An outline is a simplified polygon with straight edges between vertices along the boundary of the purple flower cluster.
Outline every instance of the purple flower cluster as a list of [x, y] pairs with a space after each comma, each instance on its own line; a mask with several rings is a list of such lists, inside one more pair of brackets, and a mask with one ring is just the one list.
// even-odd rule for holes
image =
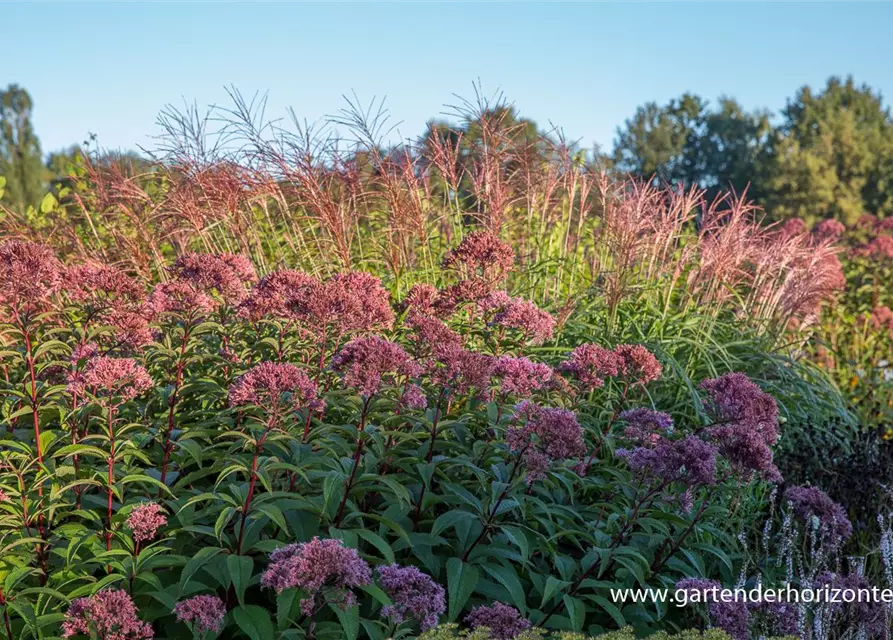
[[877, 236], [867, 243], [855, 248], [853, 252], [856, 256], [872, 258], [878, 260], [882, 260], [893, 259], [893, 236], [882, 234]]
[[132, 530], [134, 540], [140, 542], [149, 541], [155, 537], [159, 528], [167, 525], [167, 518], [163, 511], [162, 505], [152, 502], [148, 502], [136, 506], [130, 513], [126, 522], [128, 527]]
[[103, 398], [117, 398], [117, 403], [122, 403], [143, 393], [153, 387], [153, 382], [147, 371], [133, 359], [102, 356], [94, 356], [87, 361], [83, 369], [70, 375], [68, 387], [69, 392], [81, 394], [88, 390]]
[[208, 294], [216, 291], [228, 304], [236, 305], [242, 302], [247, 295], [246, 286], [257, 281], [257, 275], [251, 262], [246, 257], [229, 253], [216, 254], [186, 253], [177, 258], [170, 270], [176, 279], [190, 284], [198, 291]]
[[691, 435], [683, 439], [672, 441], [664, 440], [652, 447], [638, 447], [632, 450], [618, 449], [614, 455], [626, 459], [633, 473], [661, 483], [680, 482], [691, 488], [699, 486], [716, 484], [716, 476], [717, 448], [695, 436]]
[[144, 294], [143, 287], [120, 269], [97, 262], [86, 263], [86, 264], [70, 266], [64, 269], [62, 287], [74, 302], [97, 304], [116, 307], [122, 304], [129, 305], [135, 305]]
[[443, 268], [454, 268], [462, 270], [469, 275], [482, 278], [489, 282], [493, 282], [512, 269], [514, 262], [514, 253], [511, 246], [501, 240], [494, 234], [488, 231], [475, 231], [466, 235], [458, 246], [448, 252], [442, 263]]
[[223, 627], [223, 621], [226, 614], [226, 608], [224, 602], [218, 597], [214, 595], [198, 595], [178, 602], [173, 609], [178, 621], [191, 625], [195, 632], [201, 634], [212, 631], [219, 633]]
[[812, 233], [815, 238], [819, 241], [832, 240], [838, 240], [846, 231], [845, 225], [834, 219], [825, 219], [820, 222], [813, 228]]
[[39, 244], [14, 240], [8, 240], [0, 244], [0, 305], [9, 309], [13, 314], [24, 315], [41, 312], [47, 309], [51, 295], [59, 289], [62, 281], [61, 266], [51, 249]]
[[302, 613], [311, 616], [321, 603], [319, 597], [328, 598], [325, 600], [346, 608], [355, 604], [356, 598], [351, 589], [371, 583], [371, 571], [369, 566], [354, 549], [344, 547], [341, 540], [313, 538], [310, 542], [289, 545], [276, 550], [270, 556], [270, 565], [262, 575], [261, 584], [280, 593], [287, 588], [296, 587], [308, 591], [309, 595], [301, 601]]
[[333, 357], [331, 365], [333, 370], [342, 374], [345, 386], [356, 389], [363, 396], [368, 398], [379, 392], [384, 383], [395, 384], [397, 376], [414, 377], [421, 373], [421, 369], [399, 345], [377, 336], [356, 338], [346, 345]]
[[717, 592], [721, 587], [717, 581], [697, 578], [687, 578], [680, 581], [675, 585], [675, 589], [686, 591], [690, 602], [696, 604], [707, 604], [709, 613], [713, 624], [727, 633], [735, 640], [750, 640], [749, 630], [750, 618], [747, 603], [742, 600], [726, 602], [716, 596]]
[[548, 312], [541, 309], [531, 302], [520, 298], [513, 298], [493, 316], [492, 322], [498, 326], [516, 330], [523, 334], [525, 339], [533, 344], [540, 344], [547, 340], [552, 338], [556, 321]]
[[512, 640], [531, 627], [531, 622], [523, 617], [517, 609], [501, 602], [496, 602], [490, 606], [476, 606], [465, 618], [465, 622], [473, 629], [479, 629], [486, 628], [489, 632], [489, 637], [495, 640]]
[[429, 576], [413, 566], [402, 567], [395, 564], [378, 568], [379, 582], [382, 588], [392, 600], [394, 604], [382, 607], [382, 615], [399, 624], [409, 617], [415, 619], [423, 631], [436, 626], [440, 615], [445, 611], [445, 592], [442, 586], [438, 584]]
[[655, 444], [673, 430], [673, 418], [665, 413], [645, 408], [637, 408], [624, 411], [619, 415], [619, 419], [627, 424], [624, 434], [625, 438], [644, 445]]
[[124, 590], [106, 589], [97, 592], [89, 597], [78, 598], [72, 601], [65, 615], [62, 627], [64, 637], [70, 637], [81, 634], [100, 640], [151, 640], [154, 636], [151, 625], [139, 620], [137, 610], [131, 598]]
[[720, 452], [738, 473], [747, 477], [756, 475], [772, 482], [780, 482], [781, 476], [773, 461], [771, 446], [775, 444], [779, 436], [778, 423], [778, 409], [774, 398], [764, 392], [742, 373], [730, 373], [716, 378], [703, 381], [700, 386], [708, 395], [707, 407], [714, 420], [714, 425], [707, 429], [708, 436], [718, 445]]
[[523, 421], [523, 425], [511, 427], [506, 434], [506, 442], [512, 451], [522, 456], [527, 470], [526, 483], [530, 484], [544, 477], [547, 470], [553, 462], [581, 456], [586, 452], [582, 429], [573, 412], [564, 409], [548, 407], [541, 407], [529, 401], [524, 401], [517, 406], [517, 418]]
[[322, 402], [318, 397], [318, 387], [300, 368], [289, 363], [262, 362], [238, 377], [229, 389], [229, 401], [231, 406], [257, 405], [267, 407], [281, 407], [284, 403], [294, 410], [305, 408], [316, 410], [322, 407]]
[[793, 486], [786, 489], [784, 496], [785, 500], [790, 503], [796, 516], [809, 527], [813, 518], [818, 520], [820, 534], [824, 542], [834, 547], [838, 547], [852, 535], [853, 527], [843, 507], [832, 499], [823, 491], [816, 487], [807, 487]]
[[145, 314], [150, 318], [155, 319], [167, 315], [182, 315], [190, 317], [209, 313], [216, 308], [217, 303], [208, 293], [197, 288], [188, 282], [179, 280], [174, 280], [155, 285], [145, 302], [143, 309]]
[[499, 393], [502, 398], [513, 397], [521, 399], [529, 398], [533, 392], [548, 388], [553, 378], [553, 371], [548, 365], [541, 363], [536, 363], [524, 357], [514, 357], [504, 356], [497, 359], [494, 368], [494, 376], [500, 379]]
[[408, 384], [401, 395], [400, 405], [405, 408], [411, 410], [423, 410], [427, 408], [428, 401], [424, 391], [418, 384]]
[[584, 344], [575, 348], [559, 369], [576, 380], [582, 390], [590, 391], [603, 387], [606, 378], [613, 377], [623, 378], [630, 384], [644, 385], [659, 378], [662, 372], [662, 367], [654, 355], [641, 345], [621, 344], [611, 351], [595, 344]]

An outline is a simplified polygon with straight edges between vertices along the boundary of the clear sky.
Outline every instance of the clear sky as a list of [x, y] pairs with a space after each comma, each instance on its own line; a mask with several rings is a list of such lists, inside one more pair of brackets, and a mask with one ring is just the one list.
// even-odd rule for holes
[[404, 137], [420, 133], [426, 120], [442, 112], [454, 95], [473, 96], [472, 82], [480, 78], [486, 94], [501, 89], [526, 118], [562, 126], [569, 138], [610, 148], [616, 128], [645, 101], [663, 102], [688, 90], [712, 99], [724, 94], [737, 98], [746, 107], [779, 110], [801, 85], [822, 86], [830, 75], [849, 75], [893, 96], [893, 4], [729, 3], [372, 3], [59, 3], [0, 3], [0, 20], [4, 21], [0, 86], [15, 82], [27, 88], [35, 102], [34, 122], [45, 151], [59, 150], [96, 133], [102, 148], [125, 149], [151, 145], [157, 114], [166, 104], [196, 101], [199, 105], [226, 102], [224, 86], [232, 84], [246, 94], [269, 92], [269, 114], [282, 116], [289, 105], [311, 122], [342, 107], [342, 94], [354, 91], [363, 101], [383, 96]]

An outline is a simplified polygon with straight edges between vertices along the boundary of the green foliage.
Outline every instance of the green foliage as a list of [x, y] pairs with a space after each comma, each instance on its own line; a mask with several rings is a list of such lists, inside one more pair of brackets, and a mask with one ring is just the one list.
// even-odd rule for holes
[[4, 90], [0, 90], [0, 176], [4, 176], [6, 181], [5, 190], [1, 188], [3, 203], [18, 212], [25, 212], [28, 207], [37, 207], [44, 192], [43, 177], [43, 166], [39, 142], [32, 125], [32, 113], [33, 105], [28, 92], [16, 85], [10, 85]]

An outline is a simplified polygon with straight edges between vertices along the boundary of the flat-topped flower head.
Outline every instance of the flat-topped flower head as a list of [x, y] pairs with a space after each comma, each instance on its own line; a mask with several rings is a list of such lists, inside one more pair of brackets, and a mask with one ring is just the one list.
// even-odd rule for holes
[[624, 376], [630, 383], [643, 385], [658, 379], [662, 372], [662, 368], [656, 357], [642, 345], [621, 344], [614, 349], [614, 353], [618, 356], [619, 360], [620, 375]]
[[428, 402], [425, 392], [418, 384], [408, 384], [400, 398], [400, 405], [405, 408], [411, 410], [423, 410], [427, 408]]
[[420, 368], [400, 346], [378, 336], [369, 336], [355, 339], [346, 345], [333, 357], [332, 368], [343, 375], [344, 386], [356, 389], [362, 395], [368, 398], [379, 392], [383, 384], [394, 384], [398, 377], [414, 377], [421, 373]]
[[784, 496], [785, 501], [790, 503], [795, 515], [803, 522], [808, 530], [813, 526], [813, 519], [817, 520], [820, 536], [824, 542], [836, 548], [851, 537], [853, 530], [852, 525], [843, 507], [832, 499], [823, 491], [816, 487], [807, 487], [793, 486], [786, 489]]
[[168, 315], [201, 316], [211, 312], [219, 305], [212, 296], [188, 282], [180, 280], [173, 280], [168, 282], [160, 283], [154, 286], [143, 306], [143, 313], [148, 317], [154, 319]]
[[673, 418], [665, 413], [645, 408], [637, 408], [621, 412], [618, 417], [627, 424], [624, 434], [626, 438], [643, 445], [654, 444], [670, 433], [673, 428]]
[[479, 277], [491, 282], [496, 281], [512, 269], [514, 262], [514, 253], [511, 246], [501, 240], [494, 234], [488, 231], [473, 231], [465, 236], [458, 246], [448, 252], [442, 262], [444, 268], [458, 269], [467, 275]]
[[679, 482], [691, 487], [716, 484], [717, 448], [691, 434], [683, 439], [672, 441], [664, 440], [651, 447], [638, 447], [631, 450], [619, 449], [614, 453], [618, 457], [626, 459], [631, 470], [637, 475], [655, 484]]
[[440, 319], [431, 315], [411, 311], [406, 321], [406, 326], [411, 329], [412, 333], [409, 338], [412, 345], [412, 349], [416, 357], [421, 360], [432, 357], [436, 357], [438, 353], [444, 353], [463, 348], [463, 340], [461, 336], [450, 328]]
[[607, 378], [616, 376], [620, 374], [622, 362], [620, 356], [613, 351], [594, 344], [590, 343], [581, 345], [573, 349], [568, 358], [559, 366], [559, 370], [575, 379], [583, 391], [591, 391], [603, 387]]
[[416, 620], [423, 631], [435, 627], [446, 608], [445, 599], [445, 590], [428, 575], [413, 566], [403, 567], [395, 564], [378, 568], [379, 584], [394, 603], [382, 608], [382, 615], [398, 624], [409, 618]]
[[129, 595], [122, 589], [104, 589], [88, 597], [77, 598], [70, 603], [62, 624], [62, 635], [67, 638], [81, 634], [97, 640], [152, 640], [154, 634], [151, 625], [138, 619], [138, 611]]
[[433, 285], [421, 283], [413, 286], [408, 293], [403, 302], [403, 307], [412, 312], [426, 314], [435, 314], [435, 306], [440, 295], [438, 290]]
[[494, 315], [492, 322], [498, 326], [519, 331], [523, 335], [525, 340], [533, 344], [541, 344], [545, 341], [552, 338], [556, 321], [548, 312], [541, 309], [531, 302], [520, 298], [515, 298]]
[[531, 628], [531, 622], [522, 616], [520, 612], [513, 607], [497, 601], [491, 606], [476, 606], [465, 618], [465, 622], [473, 629], [486, 628], [489, 632], [489, 637], [495, 640], [513, 640], [525, 631]]
[[94, 356], [88, 360], [80, 371], [69, 376], [68, 390], [73, 393], [82, 393], [88, 391], [105, 400], [116, 400], [120, 403], [134, 398], [153, 387], [153, 382], [147, 371], [133, 359], [104, 356]]
[[131, 350], [137, 350], [151, 343], [154, 338], [153, 333], [148, 320], [143, 313], [117, 308], [109, 311], [101, 316], [102, 322], [114, 329], [113, 336], [115, 346]]
[[227, 304], [236, 305], [242, 302], [247, 294], [246, 286], [254, 283], [258, 278], [250, 261], [246, 257], [228, 253], [216, 254], [186, 253], [179, 256], [171, 268], [171, 272], [176, 280], [188, 283], [197, 290], [207, 294], [217, 293]]
[[292, 270], [279, 270], [267, 274], [254, 286], [239, 308], [240, 315], [256, 321], [266, 317], [281, 319], [301, 319], [298, 310], [307, 307], [309, 300], [321, 290], [322, 284], [318, 279], [305, 273]]
[[176, 604], [173, 611], [179, 621], [190, 625], [196, 633], [201, 634], [212, 632], [218, 633], [222, 631], [226, 610], [224, 602], [218, 597], [214, 595], [199, 595], [181, 601]]
[[500, 379], [498, 391], [502, 397], [513, 397], [519, 399], [528, 399], [532, 393], [549, 387], [553, 378], [553, 371], [548, 365], [541, 363], [536, 363], [524, 357], [516, 357], [502, 356], [495, 361], [494, 376]]
[[270, 556], [270, 565], [260, 578], [262, 586], [274, 589], [278, 594], [288, 588], [295, 587], [306, 590], [308, 594], [301, 602], [302, 612], [310, 617], [323, 600], [346, 608], [356, 603], [356, 598], [351, 589], [369, 584], [371, 580], [371, 569], [354, 549], [344, 547], [342, 540], [314, 538], [309, 542], [289, 545], [276, 550]]
[[121, 269], [97, 262], [89, 262], [85, 264], [69, 266], [64, 269], [62, 288], [74, 302], [97, 304], [105, 307], [134, 309], [145, 293], [142, 286]]
[[528, 401], [524, 401], [515, 408], [519, 424], [510, 428], [506, 435], [506, 442], [512, 451], [522, 455], [527, 471], [526, 482], [530, 484], [543, 477], [552, 463], [584, 455], [585, 451], [582, 428], [573, 412], [564, 409], [540, 406]]
[[838, 240], [846, 231], [845, 225], [834, 219], [825, 219], [817, 224], [812, 231], [813, 236], [819, 241], [830, 240]]
[[164, 527], [167, 523], [167, 518], [160, 504], [152, 502], [148, 502], [136, 506], [130, 513], [126, 522], [128, 527], [132, 532], [134, 540], [141, 542], [149, 541], [156, 537], [159, 528]]
[[5, 307], [15, 314], [26, 315], [43, 312], [48, 308], [51, 297], [59, 288], [62, 282], [61, 265], [50, 248], [39, 244], [14, 240], [8, 240], [0, 244], [0, 307]]
[[318, 386], [298, 367], [290, 363], [262, 362], [238, 377], [229, 389], [229, 401], [231, 406], [257, 405], [265, 408], [295, 410], [306, 408], [316, 410], [322, 408], [322, 402], [318, 397]]
[[485, 399], [489, 398], [489, 387], [495, 368], [496, 359], [491, 356], [457, 347], [442, 347], [437, 349], [434, 359], [428, 369], [434, 383], [442, 387], [450, 389], [455, 395], [464, 395], [473, 393], [477, 396]]
[[778, 229], [778, 234], [783, 238], [789, 238], [807, 233], [809, 231], [805, 221], [802, 218], [796, 217], [786, 220]]

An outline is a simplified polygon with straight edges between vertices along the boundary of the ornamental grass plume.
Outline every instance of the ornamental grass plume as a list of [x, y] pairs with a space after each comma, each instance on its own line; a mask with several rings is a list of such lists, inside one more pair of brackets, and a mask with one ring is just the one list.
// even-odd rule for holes
[[117, 589], [104, 589], [88, 597], [78, 598], [72, 601], [65, 615], [62, 625], [62, 635], [67, 638], [80, 634], [86, 635], [97, 640], [150, 640], [155, 637], [151, 625], [138, 619], [138, 611], [130, 596], [125, 591]]
[[161, 505], [153, 502], [147, 502], [134, 507], [130, 513], [126, 521], [127, 526], [131, 529], [134, 540], [138, 542], [144, 542], [152, 540], [157, 534], [158, 529], [167, 524], [167, 518]]
[[556, 462], [581, 456], [586, 450], [583, 438], [583, 431], [573, 412], [564, 409], [540, 406], [528, 401], [524, 401], [516, 407], [517, 420], [524, 422], [521, 426], [510, 427], [506, 435], [506, 442], [511, 450], [519, 455], [527, 470], [526, 483], [530, 484], [544, 477], [550, 466]]
[[69, 377], [68, 391], [72, 393], [92, 392], [102, 403], [119, 404], [135, 398], [153, 387], [153, 381], [146, 369], [130, 358], [120, 358], [105, 356], [94, 356], [88, 360], [80, 371], [72, 373]]
[[318, 386], [298, 367], [289, 363], [262, 362], [238, 377], [229, 388], [229, 402], [231, 406], [257, 405], [272, 411], [284, 410], [296, 411], [305, 407], [315, 411], [323, 408], [323, 401], [318, 398]]
[[58, 291], [62, 283], [61, 265], [50, 248], [39, 244], [14, 240], [8, 240], [0, 244], [0, 307], [5, 308], [19, 324], [26, 322], [29, 316], [46, 311], [49, 308], [52, 296]]
[[356, 603], [356, 596], [351, 589], [369, 584], [372, 576], [370, 567], [354, 549], [344, 547], [341, 540], [314, 537], [310, 542], [291, 544], [273, 551], [270, 556], [270, 564], [260, 579], [262, 586], [273, 589], [278, 593], [293, 587], [305, 590], [309, 593], [300, 602], [302, 613], [311, 618], [319, 608], [328, 602], [344, 608], [352, 606]]
[[378, 568], [379, 584], [394, 604], [382, 607], [381, 614], [398, 624], [409, 618], [416, 620], [422, 631], [435, 627], [446, 608], [445, 597], [445, 590], [428, 575], [413, 566], [401, 566], [395, 564]]
[[522, 616], [517, 609], [498, 601], [489, 606], [476, 606], [465, 618], [465, 622], [473, 629], [487, 628], [493, 640], [512, 640], [527, 630], [531, 628], [531, 622]]
[[223, 628], [223, 622], [226, 615], [226, 608], [223, 600], [214, 595], [199, 595], [181, 601], [176, 604], [173, 611], [179, 621], [190, 625], [195, 633], [200, 635], [209, 632], [219, 633]]
[[832, 499], [823, 491], [816, 487], [791, 486], [785, 490], [784, 498], [790, 505], [794, 513], [804, 524], [809, 529], [817, 522], [820, 536], [823, 542], [834, 548], [839, 548], [853, 534], [853, 527], [843, 507]]
[[333, 357], [331, 365], [333, 370], [343, 375], [343, 382], [346, 387], [356, 389], [363, 397], [368, 398], [379, 392], [383, 384], [396, 384], [398, 377], [411, 378], [421, 374], [421, 369], [399, 345], [378, 336], [369, 336], [355, 339], [347, 344]]

